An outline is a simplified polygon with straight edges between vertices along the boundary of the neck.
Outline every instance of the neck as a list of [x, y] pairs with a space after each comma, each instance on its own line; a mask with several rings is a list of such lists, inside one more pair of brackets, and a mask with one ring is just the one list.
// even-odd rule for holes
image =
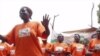
[[77, 43], [79, 43], [79, 41], [74, 41]]
[[62, 43], [62, 41], [57, 41], [60, 43]]
[[29, 20], [24, 20], [24, 24], [25, 23], [29, 22]]
[[48, 43], [46, 42], [42, 44], [44, 44], [44, 45]]

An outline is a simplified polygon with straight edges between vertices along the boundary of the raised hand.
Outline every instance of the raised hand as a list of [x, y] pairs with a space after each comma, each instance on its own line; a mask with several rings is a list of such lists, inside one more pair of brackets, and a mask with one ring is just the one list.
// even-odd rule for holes
[[44, 27], [45, 27], [45, 31], [43, 35], [44, 35], [46, 39], [49, 35], [50, 33], [49, 26], [48, 28], [49, 22], [50, 20], [49, 15], [45, 14], [45, 16], [43, 16], [43, 21], [41, 22]]
[[50, 20], [49, 15], [45, 14], [45, 16], [43, 16], [43, 20], [42, 23], [44, 27], [48, 27], [49, 23]]

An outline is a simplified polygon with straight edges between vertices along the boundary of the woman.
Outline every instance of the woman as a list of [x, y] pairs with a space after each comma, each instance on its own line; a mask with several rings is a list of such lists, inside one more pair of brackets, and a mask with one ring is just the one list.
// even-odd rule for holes
[[14, 43], [16, 47], [15, 56], [43, 56], [43, 54], [40, 47], [38, 38], [37, 37], [47, 38], [50, 33], [49, 30], [48, 26], [49, 22], [49, 15], [47, 15], [43, 16], [43, 20], [42, 23], [34, 22], [30, 22], [30, 21], [32, 14], [32, 10], [28, 7], [22, 7], [19, 12], [20, 16], [20, 17], [23, 21], [23, 23], [21, 24], [16, 25], [12, 30], [5, 38], [1, 37], [0, 36], [1, 39], [5, 39], [6, 41], [10, 43]]
[[80, 43], [80, 35], [79, 34], [75, 34], [74, 37], [75, 42], [70, 45], [70, 51], [72, 55], [73, 56], [85, 56], [86, 52], [85, 46], [84, 45]]
[[57, 42], [53, 44], [52, 48], [53, 52], [52, 54], [56, 56], [64, 56], [69, 55], [69, 46], [65, 43], [63, 42], [64, 38], [64, 36], [59, 34], [57, 38]]

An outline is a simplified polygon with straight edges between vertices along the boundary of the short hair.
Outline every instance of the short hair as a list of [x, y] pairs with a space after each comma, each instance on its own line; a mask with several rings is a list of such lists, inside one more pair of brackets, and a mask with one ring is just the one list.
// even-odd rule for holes
[[80, 39], [80, 35], [78, 34], [74, 34], [75, 37], [77, 35]]
[[64, 36], [62, 34], [58, 34], [58, 36]]
[[30, 19], [33, 13], [31, 9], [29, 7], [23, 6], [20, 10], [20, 11], [24, 9], [25, 7], [27, 11], [28, 11], [30, 15], [29, 14], [30, 17]]

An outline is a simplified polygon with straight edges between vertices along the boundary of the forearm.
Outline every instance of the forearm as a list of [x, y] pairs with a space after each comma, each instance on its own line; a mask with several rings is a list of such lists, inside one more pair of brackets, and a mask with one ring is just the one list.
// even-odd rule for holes
[[45, 28], [45, 32], [44, 32], [48, 37], [50, 33], [49, 27], [47, 25]]
[[46, 25], [45, 30], [42, 35], [43, 38], [47, 38], [49, 36], [50, 32], [49, 28], [48, 28]]

